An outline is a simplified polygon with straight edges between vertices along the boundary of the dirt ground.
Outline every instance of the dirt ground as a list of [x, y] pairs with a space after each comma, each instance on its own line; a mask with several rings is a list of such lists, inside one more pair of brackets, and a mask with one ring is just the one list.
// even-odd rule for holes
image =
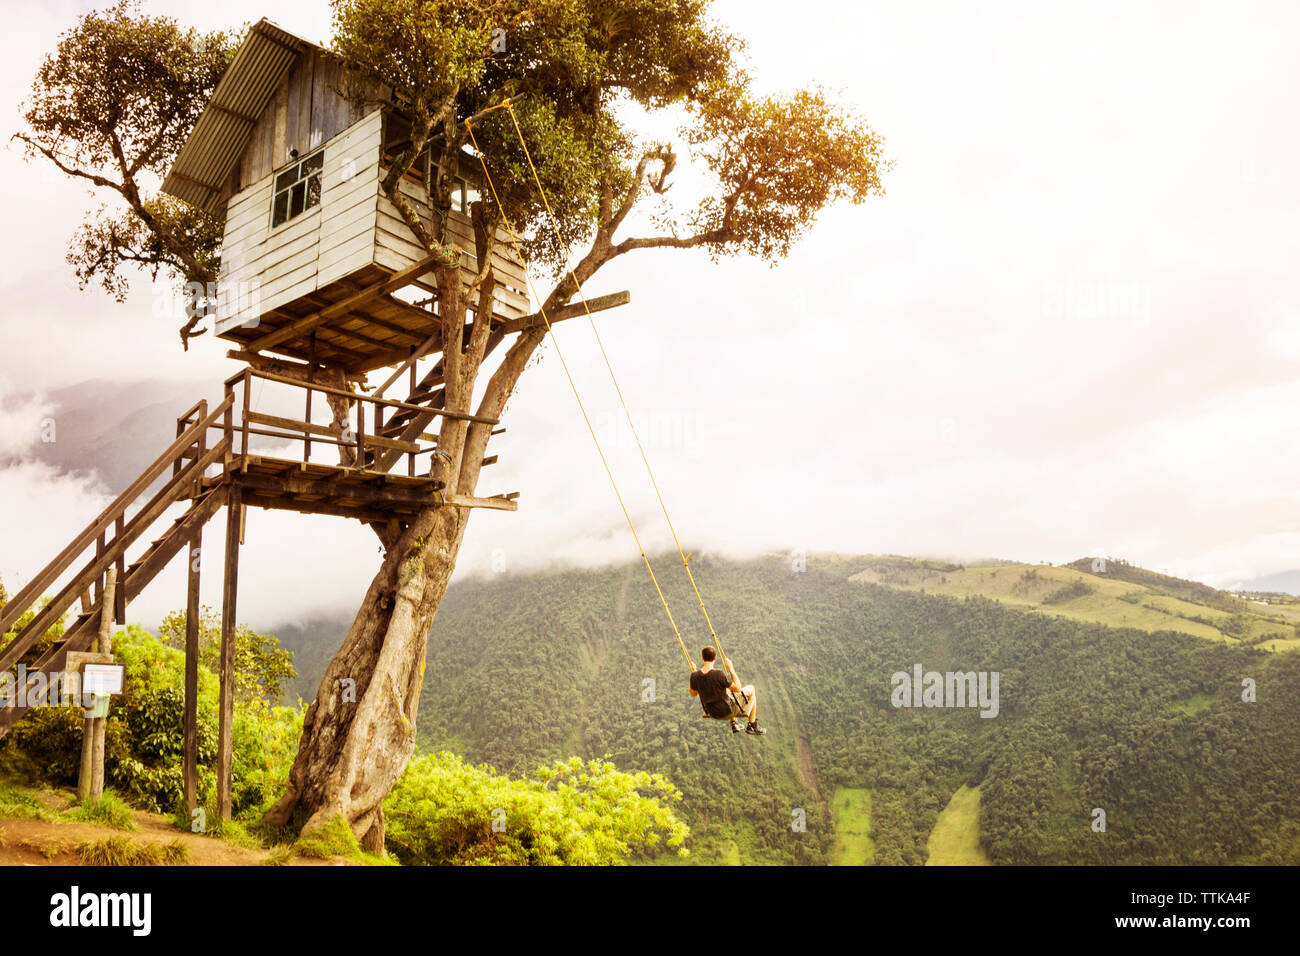
[[[84, 865], [76, 851], [79, 842], [117, 836], [123, 836], [138, 843], [154, 842], [167, 843], [178, 838], [188, 847], [188, 859], [184, 866], [241, 866], [262, 865], [270, 851], [240, 847], [213, 837], [178, 830], [168, 817], [136, 811], [135, 831], [122, 831], [94, 823], [54, 821], [20, 818], [0, 818], [0, 866], [79, 866]], [[57, 793], [42, 792], [36, 795], [57, 813], [71, 802]], [[290, 865], [340, 865], [343, 861], [295, 857]]]

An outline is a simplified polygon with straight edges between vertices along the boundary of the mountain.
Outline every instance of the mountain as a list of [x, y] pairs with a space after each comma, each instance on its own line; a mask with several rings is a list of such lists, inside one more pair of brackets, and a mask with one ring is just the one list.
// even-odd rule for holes
[[[1105, 576], [1072, 568], [1004, 564], [973, 569], [912, 559], [810, 555], [801, 574], [783, 556], [738, 562], [698, 555], [691, 563], [725, 648], [745, 681], [755, 682], [767, 737], [734, 736], [723, 722], [706, 721], [686, 691], [687, 666], [641, 566], [500, 576], [461, 582], [450, 588], [432, 629], [417, 727], [421, 749], [448, 749], [517, 775], [559, 757], [608, 755], [622, 769], [665, 773], [682, 791], [695, 861], [747, 863], [1300, 863], [1300, 654], [1292, 653], [1294, 626], [1240, 607], [1190, 603], [1196, 585], [1130, 568]], [[899, 706], [901, 689], [920, 670], [983, 679], [988, 706]], [[664, 590], [693, 657], [709, 639], [689, 586], [674, 575]], [[323, 666], [348, 624], [319, 622], [279, 637]], [[956, 703], [957, 677], [915, 703]], [[1137, 617], [1125, 627], [1089, 619], [1117, 614]], [[302, 676], [313, 691], [320, 672]], [[1222, 604], [1222, 591], [1201, 596]]]
[[1269, 651], [1300, 648], [1300, 601], [1272, 600], [1268, 604], [1243, 599], [1200, 583], [1153, 572], [1119, 560], [1084, 558], [1060, 567], [1011, 563], [985, 563], [975, 566], [904, 557], [871, 557], [854, 579], [893, 588], [958, 597], [981, 596], [1019, 609], [1119, 627], [1130, 627], [1150, 632], [1171, 631], [1212, 640], [1261, 646]]
[[[106, 379], [95, 379], [49, 392], [44, 398], [53, 406], [54, 441], [36, 443], [28, 448], [25, 457], [55, 465], [61, 472], [97, 472], [112, 493], [120, 492], [176, 438], [176, 419], [205, 395], [211, 402], [210, 383], [144, 381], [124, 383]], [[0, 459], [0, 468], [15, 462]]]

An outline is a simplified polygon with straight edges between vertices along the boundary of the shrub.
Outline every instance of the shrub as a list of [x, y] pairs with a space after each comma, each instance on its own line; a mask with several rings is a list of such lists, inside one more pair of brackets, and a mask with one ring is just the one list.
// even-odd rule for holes
[[86, 822], [98, 823], [117, 830], [130, 831], [137, 829], [134, 812], [114, 791], [108, 790], [97, 800], [84, 800], [69, 810], [64, 814], [70, 819]]
[[668, 808], [682, 796], [662, 775], [620, 772], [608, 761], [572, 759], [539, 769], [532, 779], [513, 780], [486, 767], [471, 767], [451, 753], [416, 757], [385, 803], [386, 847], [404, 864], [425, 865], [460, 864], [610, 864], [624, 862], [637, 853], [681, 846], [690, 830]]

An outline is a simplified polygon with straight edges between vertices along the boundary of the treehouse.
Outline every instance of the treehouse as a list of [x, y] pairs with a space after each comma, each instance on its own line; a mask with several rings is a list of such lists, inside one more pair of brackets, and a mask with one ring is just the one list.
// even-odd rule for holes
[[[341, 92], [346, 82], [340, 61], [328, 51], [262, 20], [251, 28], [164, 181], [164, 192], [226, 218], [214, 332], [248, 354], [269, 351], [344, 370], [351, 376], [401, 362], [436, 331], [437, 317], [427, 276], [428, 255], [380, 187], [390, 163], [409, 143], [409, 126], [398, 111], [381, 109], [379, 95], [361, 105]], [[501, 232], [494, 250], [494, 321], [518, 320], [530, 312], [524, 268]], [[466, 178], [456, 182], [448, 235], [463, 251], [462, 266], [467, 283], [479, 270], [469, 212], [481, 185], [467, 154]], [[401, 181], [402, 193], [424, 222], [433, 220], [419, 168]]]
[[[177, 556], [201, 554], [204, 527], [217, 513], [226, 512], [216, 806], [223, 819], [230, 819], [234, 670], [233, 640], [240, 550], [247, 507], [278, 509], [400, 527], [433, 506], [516, 511], [517, 492], [478, 498], [436, 477], [433, 461], [450, 458], [439, 446], [438, 418], [469, 422], [500, 432], [498, 419], [445, 407], [440, 316], [428, 275], [434, 261], [380, 188], [390, 164], [409, 144], [409, 123], [378, 94], [359, 100], [344, 95], [341, 63], [329, 52], [262, 20], [250, 29], [163, 183], [165, 193], [226, 218], [214, 333], [238, 346], [230, 354], [248, 364], [225, 381], [224, 398], [212, 407], [202, 400], [178, 417], [174, 442], [0, 611], [0, 633], [11, 637], [0, 649], [0, 675], [27, 661], [30, 687], [54, 681], [93, 644], [107, 617], [125, 623], [126, 606]], [[523, 265], [500, 233], [494, 248], [490, 352], [518, 333], [627, 303], [627, 292], [593, 298], [542, 314], [531, 313]], [[184, 777], [187, 806], [196, 807], [199, 561], [188, 560]], [[446, 228], [460, 250], [466, 284], [480, 271], [469, 211], [481, 193], [470, 156]], [[433, 220], [419, 167], [399, 184], [404, 197], [426, 222]], [[52, 644], [41, 637], [79, 601], [82, 612]], [[24, 707], [0, 707], [0, 738], [30, 710]], [[354, 389], [368, 371], [396, 367], [376, 389]], [[405, 401], [384, 393], [409, 373]], [[144, 544], [160, 525], [162, 536]]]

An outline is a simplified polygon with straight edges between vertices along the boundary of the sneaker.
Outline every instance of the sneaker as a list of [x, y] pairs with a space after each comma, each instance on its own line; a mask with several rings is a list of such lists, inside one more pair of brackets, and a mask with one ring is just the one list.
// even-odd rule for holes
[[746, 733], [754, 735], [761, 735], [766, 733], [766, 729], [758, 725], [757, 721], [750, 721], [745, 730]]
[[736, 719], [732, 719], [730, 722], [731, 729], [733, 733], [737, 733], [741, 732], [741, 728]]

